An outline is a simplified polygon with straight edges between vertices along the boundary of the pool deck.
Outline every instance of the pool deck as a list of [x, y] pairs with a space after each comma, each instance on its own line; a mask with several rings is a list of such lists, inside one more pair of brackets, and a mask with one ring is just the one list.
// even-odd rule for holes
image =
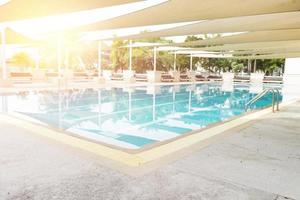
[[265, 115], [261, 118], [226, 132], [219, 137], [201, 144], [197, 144], [190, 148], [170, 157], [139, 168], [133, 168], [121, 166], [114, 162], [89, 153], [28, 132], [29, 131], [0, 122], [1, 129], [0, 134], [0, 199], [117, 199], [136, 199], [140, 200], [147, 199], [168, 199], [172, 200], [181, 199], [226, 199], [230, 200], [239, 199], [264, 199], [269, 200], [300, 199], [300, 101], [284, 108], [278, 113]]

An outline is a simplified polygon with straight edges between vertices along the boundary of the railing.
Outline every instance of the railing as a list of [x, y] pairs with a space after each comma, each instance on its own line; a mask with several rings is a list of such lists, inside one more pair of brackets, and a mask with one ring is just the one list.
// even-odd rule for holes
[[268, 93], [271, 92], [272, 92], [272, 111], [275, 112], [275, 104], [276, 106], [276, 111], [279, 111], [279, 99], [280, 93], [278, 89], [274, 88], [268, 88], [266, 89], [265, 89], [260, 93], [257, 95], [246, 104], [245, 109], [247, 111], [249, 110], [250, 106], [256, 102]]

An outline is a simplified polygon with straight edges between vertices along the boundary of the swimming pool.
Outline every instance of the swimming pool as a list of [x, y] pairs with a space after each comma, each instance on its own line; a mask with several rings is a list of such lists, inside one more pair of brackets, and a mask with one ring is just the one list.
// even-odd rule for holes
[[[261, 87], [254, 87], [248, 84], [239, 84], [228, 86], [217, 83], [204, 83], [202, 84], [168, 85], [160, 86], [143, 86], [116, 88], [90, 89], [77, 89], [54, 91], [49, 90], [21, 92], [1, 95], [1, 109], [2, 111], [23, 116], [28, 120], [63, 132], [107, 145], [125, 149], [139, 149], [156, 145], [162, 142], [166, 142], [194, 131], [203, 129], [208, 126], [218, 122], [222, 122], [245, 113], [245, 104], [261, 91], [265, 86]], [[271, 105], [272, 99], [272, 94], [270, 93], [255, 103], [250, 109], [260, 109]]]

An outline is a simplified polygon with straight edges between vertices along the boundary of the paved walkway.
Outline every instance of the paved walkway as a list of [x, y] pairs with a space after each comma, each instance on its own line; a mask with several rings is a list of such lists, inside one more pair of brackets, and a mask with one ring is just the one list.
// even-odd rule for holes
[[106, 166], [110, 165], [98, 157], [53, 141], [28, 133], [20, 128], [10, 126], [6, 124], [0, 124], [0, 199], [35, 199], [39, 200], [50, 199], [76, 200], [105, 199], [127, 200], [161, 199], [165, 200], [190, 199], [200, 200], [209, 199], [215, 200], [222, 199], [234, 200], [238, 199], [269, 200], [300, 199], [300, 103], [296, 103], [278, 113], [269, 115], [265, 118], [239, 130], [233, 130], [226, 137], [173, 162], [139, 175], [138, 169], [136, 175], [129, 175], [113, 168]]

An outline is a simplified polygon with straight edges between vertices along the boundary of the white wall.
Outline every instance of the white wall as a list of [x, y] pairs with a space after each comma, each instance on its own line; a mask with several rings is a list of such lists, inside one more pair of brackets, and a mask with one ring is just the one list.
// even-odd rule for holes
[[296, 74], [300, 75], [300, 58], [287, 58], [285, 62], [285, 74], [294, 74], [292, 75]]
[[287, 58], [285, 62], [284, 82], [284, 84], [300, 84], [300, 58]]
[[285, 70], [283, 80], [284, 84], [283, 85], [283, 89], [282, 91], [284, 96], [284, 100], [286, 100], [299, 99], [300, 97], [300, 58], [287, 58], [285, 62]]

